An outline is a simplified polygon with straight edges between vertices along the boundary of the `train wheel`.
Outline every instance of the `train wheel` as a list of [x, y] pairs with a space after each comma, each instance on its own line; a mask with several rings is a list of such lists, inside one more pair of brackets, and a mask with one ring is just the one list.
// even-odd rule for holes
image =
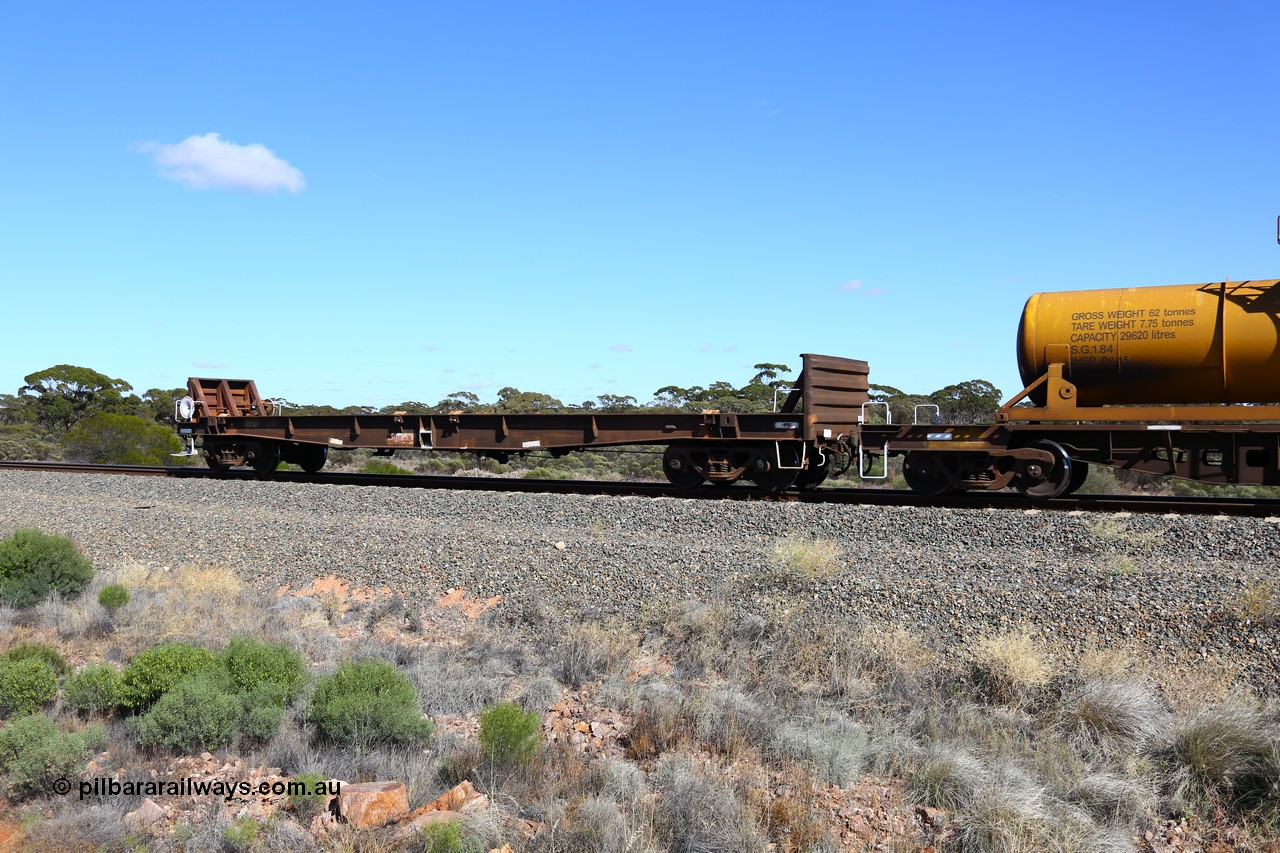
[[938, 460], [937, 455], [917, 452], [908, 452], [904, 460], [903, 469], [904, 478], [913, 492], [925, 496], [940, 496], [953, 493], [957, 490], [948, 479]]
[[1028, 465], [1024, 473], [1016, 477], [1014, 483], [1019, 492], [1028, 497], [1039, 500], [1047, 500], [1061, 496], [1069, 491], [1073, 478], [1074, 464], [1064, 449], [1058, 443], [1045, 439], [1033, 443], [1032, 447], [1051, 452], [1055, 459], [1047, 471], [1042, 464], [1034, 463]]
[[1071, 479], [1065, 494], [1073, 494], [1079, 490], [1083, 485], [1089, 474], [1089, 464], [1080, 460], [1072, 460], [1072, 472]]
[[[779, 445], [776, 458], [767, 452], [756, 458], [749, 475], [754, 482], [761, 488], [772, 491], [782, 491], [796, 483], [799, 474], [800, 454], [798, 449], [790, 445]], [[778, 464], [780, 458], [782, 465]]]
[[208, 468], [214, 472], [220, 472], [225, 471], [227, 466], [223, 464], [217, 456], [212, 454], [208, 451], [205, 452], [205, 461]]
[[679, 488], [692, 488], [702, 484], [704, 476], [690, 466], [686, 457], [675, 447], [668, 447], [664, 454], [663, 465], [664, 473], [671, 484]]
[[328, 446], [320, 445], [300, 445], [296, 452], [296, 462], [306, 473], [313, 474], [321, 470], [327, 461]]
[[796, 486], [801, 489], [810, 489], [815, 488], [825, 481], [828, 475], [830, 469], [829, 465], [816, 466], [800, 471], [796, 479]]
[[280, 464], [281, 458], [281, 452], [280, 445], [274, 441], [267, 441], [259, 444], [254, 454], [251, 464], [256, 473], [264, 475], [274, 472]]

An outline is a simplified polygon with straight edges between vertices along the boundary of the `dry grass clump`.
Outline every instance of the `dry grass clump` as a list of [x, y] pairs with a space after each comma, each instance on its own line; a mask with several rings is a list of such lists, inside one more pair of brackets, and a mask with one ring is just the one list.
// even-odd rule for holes
[[1140, 672], [1139, 661], [1140, 653], [1135, 649], [1121, 645], [1104, 643], [1093, 641], [1080, 653], [1075, 662], [1076, 677], [1082, 682], [1097, 681], [1109, 682], [1130, 680]]
[[[64, 853], [69, 850], [106, 850], [119, 849], [120, 839], [127, 835], [128, 831], [123, 822], [123, 812], [107, 805], [77, 803], [73, 797], [63, 797], [55, 801], [52, 815], [23, 821], [27, 834], [21, 841], [21, 849], [35, 853]], [[76, 846], [68, 846], [69, 841]]]
[[676, 663], [680, 673], [695, 677], [711, 672], [719, 672], [731, 662], [732, 632], [727, 629], [732, 623], [732, 614], [724, 604], [714, 604], [701, 601], [685, 601], [674, 606], [663, 624], [664, 649]]
[[427, 653], [416, 659], [405, 668], [405, 674], [417, 690], [421, 710], [428, 715], [463, 715], [475, 713], [501, 699], [505, 694], [508, 677], [462, 661], [449, 661], [434, 653]]
[[758, 789], [748, 791], [748, 799], [755, 803], [759, 816], [758, 820], [774, 844], [773, 849], [788, 853], [817, 853], [837, 848], [821, 818], [818, 801], [818, 790], [810, 774], [786, 767], [782, 772], [783, 784], [777, 786], [770, 797]]
[[770, 751], [786, 762], [806, 762], [823, 781], [840, 786], [850, 785], [859, 778], [867, 762], [870, 750], [869, 738], [865, 728], [847, 719], [833, 719], [820, 724], [809, 722], [786, 722], [780, 726], [770, 745]]
[[185, 565], [172, 570], [167, 567], [149, 568], [134, 565], [121, 572], [119, 581], [131, 591], [131, 601], [116, 612], [117, 636], [132, 643], [149, 645], [168, 640], [192, 641], [202, 638], [243, 635], [268, 636], [268, 611], [265, 600], [246, 589], [234, 571], [225, 567], [204, 567]]
[[1144, 779], [1132, 779], [1118, 773], [1106, 772], [1096, 772], [1081, 777], [1067, 793], [1067, 799], [1084, 809], [1097, 821], [1125, 826], [1135, 826], [1141, 819], [1147, 819], [1155, 812], [1156, 798], [1152, 784]]
[[696, 736], [724, 755], [734, 756], [752, 747], [766, 743], [772, 735], [777, 724], [777, 716], [758, 701], [735, 688], [724, 687], [697, 695], [688, 709], [693, 721]]
[[685, 698], [679, 689], [666, 682], [651, 682], [643, 686], [632, 703], [634, 718], [632, 726], [625, 738], [626, 755], [633, 759], [650, 759], [687, 742], [691, 736], [690, 727], [684, 713]]
[[1237, 813], [1258, 809], [1280, 812], [1280, 725], [1253, 703], [1238, 697], [1201, 710], [1192, 717], [1175, 723], [1166, 743], [1156, 754], [1172, 767], [1173, 799], [1192, 808], [1206, 804], [1223, 807]]
[[937, 744], [927, 751], [913, 769], [908, 778], [908, 788], [915, 798], [924, 803], [953, 813], [960, 812], [967, 808], [986, 775], [986, 767], [977, 758], [958, 748]]
[[1047, 654], [1041, 645], [1027, 631], [1015, 631], [982, 638], [975, 645], [975, 665], [977, 680], [995, 702], [1018, 706], [1034, 696], [1049, 683], [1053, 673]]
[[607, 626], [594, 623], [582, 623], [570, 628], [556, 651], [557, 674], [564, 684], [574, 687], [625, 666], [626, 662], [633, 656], [638, 645], [638, 639], [633, 633], [618, 626]]
[[661, 839], [668, 843], [669, 853], [739, 853], [761, 850], [767, 845], [749, 809], [717, 776], [703, 771], [687, 757], [668, 753], [660, 759], [654, 771], [656, 786], [661, 795], [655, 810], [655, 826]]
[[591, 796], [569, 805], [554, 833], [549, 833], [543, 844], [535, 842], [534, 849], [554, 850], [558, 853], [624, 853], [641, 849], [638, 842], [647, 841], [644, 832], [633, 827], [617, 803], [603, 796]]
[[783, 577], [806, 579], [815, 579], [835, 574], [844, 568], [842, 549], [835, 543], [827, 540], [806, 538], [790, 534], [780, 539], [774, 544], [771, 563], [776, 572]]
[[1082, 685], [1067, 696], [1063, 702], [1062, 713], [1068, 736], [1077, 743], [1098, 749], [1105, 755], [1123, 755], [1139, 751], [1167, 729], [1170, 716], [1162, 701], [1147, 685], [1129, 682], [1092, 682]]
[[903, 705], [912, 705], [919, 701], [922, 687], [932, 674], [939, 670], [941, 662], [938, 655], [926, 644], [921, 636], [903, 627], [889, 623], [872, 623], [862, 627], [850, 640], [842, 661], [846, 671], [842, 674], [833, 666], [833, 686], [837, 687], [837, 695], [855, 696], [867, 681], [878, 686], [882, 701]]
[[1273, 626], [1280, 623], [1280, 581], [1260, 581], [1249, 585], [1241, 595], [1238, 604], [1238, 612], [1242, 617], [1265, 626]]
[[1131, 525], [1122, 518], [1110, 515], [1101, 517], [1089, 524], [1088, 528], [1090, 533], [1102, 544], [1141, 547], [1149, 546], [1160, 540], [1161, 534], [1157, 531], [1139, 531], [1132, 529]]

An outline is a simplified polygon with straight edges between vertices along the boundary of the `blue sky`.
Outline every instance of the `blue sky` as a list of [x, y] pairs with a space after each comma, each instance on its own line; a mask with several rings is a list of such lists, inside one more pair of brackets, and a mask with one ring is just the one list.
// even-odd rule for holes
[[0, 317], [0, 391], [15, 392], [25, 374], [60, 363], [84, 365], [145, 388], [182, 386], [189, 374], [256, 378], [262, 392], [304, 403], [432, 403], [459, 389], [490, 399], [507, 384], [576, 402], [609, 392], [648, 399], [659, 386], [747, 380], [756, 361], [797, 365], [802, 351], [866, 358], [876, 381], [923, 393], [974, 377], [1017, 391], [1013, 338], [1022, 303], [1034, 291], [1280, 277], [1274, 220], [1280, 211], [1279, 5], [1272, 3], [372, 3], [75, 4], [0, 0]]

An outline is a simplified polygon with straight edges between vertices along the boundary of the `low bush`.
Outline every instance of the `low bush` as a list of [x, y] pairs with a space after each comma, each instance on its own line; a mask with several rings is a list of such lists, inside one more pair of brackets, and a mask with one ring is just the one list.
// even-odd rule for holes
[[126, 587], [119, 583], [111, 583], [103, 587], [99, 592], [98, 601], [109, 613], [113, 614], [128, 603], [130, 595]]
[[415, 743], [429, 739], [434, 732], [434, 724], [420, 715], [417, 695], [409, 681], [389, 663], [372, 658], [343, 663], [333, 674], [319, 680], [311, 701], [310, 716], [322, 737], [342, 743]]
[[80, 553], [75, 544], [66, 537], [46, 534], [33, 528], [17, 529], [9, 538], [0, 542], [0, 601], [16, 607], [27, 607], [37, 603], [55, 592], [67, 598], [78, 595], [91, 580], [93, 573], [92, 562]]
[[131, 415], [100, 413], [82, 419], [65, 434], [62, 442], [67, 458], [95, 463], [138, 465], [173, 465], [172, 455], [182, 449], [181, 442], [171, 429], [154, 421]]
[[215, 666], [217, 657], [207, 649], [182, 642], [169, 642], [148, 649], [133, 657], [122, 673], [122, 688], [121, 705], [134, 710], [144, 710], [156, 702], [164, 694], [187, 676], [202, 669]]
[[267, 742], [274, 736], [281, 726], [285, 713], [284, 705], [270, 704], [252, 704], [244, 701], [245, 713], [241, 725], [241, 731], [246, 738], [261, 743]]
[[16, 646], [4, 652], [0, 657], [0, 661], [16, 661], [30, 659], [40, 660], [46, 664], [60, 677], [69, 674], [70, 668], [61, 654], [54, 647], [40, 643], [28, 643]]
[[407, 475], [413, 473], [391, 462], [381, 459], [370, 459], [359, 469], [359, 473], [373, 474], [378, 475]]
[[235, 820], [223, 830], [223, 840], [234, 850], [250, 850], [259, 839], [262, 827], [256, 820], [248, 817], [240, 817]]
[[430, 823], [423, 828], [423, 853], [482, 853], [484, 848], [477, 840], [468, 836], [464, 831], [459, 821], [454, 820], [442, 823]]
[[206, 668], [189, 675], [161, 695], [148, 712], [137, 720], [139, 743], [145, 747], [166, 747], [179, 750], [195, 747], [208, 751], [225, 746], [237, 732], [245, 715], [243, 699], [234, 693], [226, 673], [214, 668]]
[[291, 782], [302, 787], [289, 793], [289, 803], [304, 826], [308, 825], [312, 818], [324, 808], [328, 801], [328, 777], [322, 774], [313, 772], [304, 772], [295, 776]]
[[59, 777], [76, 777], [91, 756], [105, 748], [107, 741], [105, 730], [100, 726], [92, 726], [76, 733], [60, 733], [52, 720], [43, 715], [36, 714], [9, 721], [0, 732], [0, 764], [9, 775], [10, 781], [17, 788], [31, 792], [47, 790], [50, 784]]
[[67, 679], [63, 686], [63, 701], [69, 707], [83, 712], [104, 713], [118, 706], [121, 702], [122, 690], [122, 680], [120, 672], [108, 663], [87, 666]]
[[274, 644], [245, 637], [235, 637], [219, 656], [219, 663], [227, 672], [234, 687], [240, 691], [251, 691], [263, 685], [273, 685], [282, 689], [281, 706], [297, 696], [306, 680], [306, 666], [300, 654], [285, 644]]
[[502, 702], [486, 708], [481, 714], [478, 741], [487, 758], [498, 764], [508, 764], [526, 761], [534, 755], [541, 741], [541, 722], [538, 713], [523, 710], [518, 703]]
[[58, 679], [55, 670], [40, 658], [31, 657], [15, 660], [0, 660], [0, 714], [5, 717], [32, 714], [54, 699], [57, 693]]

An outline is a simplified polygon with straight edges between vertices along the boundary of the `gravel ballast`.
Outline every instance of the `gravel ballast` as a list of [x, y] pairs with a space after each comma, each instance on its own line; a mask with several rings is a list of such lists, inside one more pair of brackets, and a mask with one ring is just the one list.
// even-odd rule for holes
[[[389, 587], [412, 601], [434, 599], [454, 587], [483, 598], [502, 595], [509, 608], [535, 597], [570, 620], [606, 616], [639, 617], [686, 598], [728, 600], [738, 611], [776, 615], [803, 606], [812, 618], [855, 625], [870, 618], [917, 630], [936, 646], [962, 651], [979, 635], [1025, 626], [1069, 651], [1094, 643], [1135, 645], [1155, 659], [1191, 665], [1205, 660], [1222, 661], [1267, 693], [1280, 691], [1280, 647], [1275, 620], [1260, 625], [1243, 614], [1245, 592], [1280, 576], [1280, 523], [1273, 519], [1144, 515], [1123, 516], [1057, 511], [946, 510], [904, 507], [576, 496], [0, 471], [0, 537], [19, 527], [34, 527], [75, 538], [102, 571], [126, 559], [152, 566], [227, 566], [261, 590], [304, 586], [315, 578], [334, 575], [356, 587]], [[788, 576], [778, 565], [773, 546], [783, 537], [828, 540], [841, 549], [834, 572], [813, 579]]]

